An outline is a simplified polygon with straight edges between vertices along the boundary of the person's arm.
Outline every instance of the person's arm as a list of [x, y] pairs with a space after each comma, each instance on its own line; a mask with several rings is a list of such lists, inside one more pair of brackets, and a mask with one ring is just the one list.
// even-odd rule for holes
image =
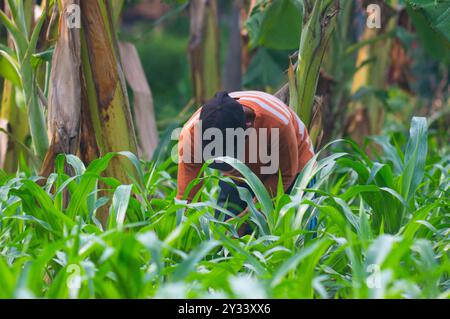
[[[280, 150], [279, 157], [283, 186], [284, 192], [291, 186], [295, 179], [299, 170], [303, 169], [304, 167], [314, 155], [311, 139], [306, 131], [304, 132], [303, 139], [300, 143], [300, 147], [298, 146], [295, 131], [290, 130], [286, 130], [282, 132], [281, 131], [279, 141], [282, 141], [278, 146]], [[276, 194], [278, 185], [279, 175], [278, 173], [276, 174], [266, 175], [266, 178], [261, 178], [265, 186], [273, 196]], [[249, 209], [248, 207], [236, 217], [243, 218], [248, 213]], [[298, 151], [302, 152], [299, 160]], [[256, 198], [254, 198], [254, 202], [256, 203]]]
[[315, 154], [313, 145], [309, 135], [307, 131], [305, 130], [302, 141], [300, 141], [299, 152], [300, 152], [299, 167], [299, 171], [303, 170], [304, 168]]
[[185, 197], [185, 193], [191, 181], [195, 179], [199, 174], [202, 166], [195, 164], [184, 163], [180, 160], [178, 168], [178, 181], [177, 196], [176, 198], [180, 200], [184, 199], [190, 202], [202, 186], [202, 182], [200, 182], [191, 189], [189, 193]]
[[[278, 143], [271, 146], [272, 152], [279, 148], [279, 170], [281, 171], [281, 175], [284, 192], [288, 189], [296, 177], [298, 170], [298, 146], [295, 131], [292, 126], [287, 126], [280, 129], [279, 134]], [[272, 196], [276, 196], [279, 178], [279, 172], [277, 169], [277, 172], [266, 176], [262, 175], [262, 181], [269, 192]]]
[[[189, 194], [185, 194], [189, 185], [193, 180], [197, 178], [201, 170], [202, 164], [200, 163], [195, 163], [194, 148], [193, 144], [192, 137], [187, 130], [183, 130], [181, 134], [178, 146], [178, 154], [179, 158], [178, 163], [177, 190], [177, 194], [176, 198], [180, 200], [187, 200], [190, 202], [202, 186], [202, 182], [200, 182], [192, 188], [189, 192]], [[189, 154], [185, 154], [183, 150], [189, 150], [190, 147], [191, 151]]]

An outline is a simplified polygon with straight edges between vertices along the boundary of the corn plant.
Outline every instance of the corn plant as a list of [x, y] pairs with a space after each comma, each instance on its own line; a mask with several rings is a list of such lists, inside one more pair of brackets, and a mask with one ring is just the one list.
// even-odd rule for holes
[[[175, 201], [176, 183], [173, 177], [177, 168], [163, 147], [159, 149], [156, 161], [143, 165], [130, 153], [110, 153], [86, 166], [74, 155], [58, 155], [54, 171], [43, 186], [38, 185], [40, 178], [24, 173], [14, 176], [0, 175], [0, 297], [91, 298], [202, 298], [206, 297], [245, 298], [444, 298], [450, 297], [449, 276], [450, 262], [448, 253], [449, 241], [449, 153], [440, 154], [431, 149], [427, 152], [427, 126], [423, 119], [417, 118], [412, 121], [408, 143], [393, 144], [391, 140], [378, 140], [386, 150], [375, 162], [352, 142], [337, 141], [330, 145], [331, 156], [318, 159], [318, 165], [308, 167], [298, 179], [294, 195], [284, 194], [281, 188], [275, 198], [270, 198], [261, 183], [244, 164], [228, 161], [241, 173], [256, 195], [257, 203], [253, 203], [243, 188], [240, 194], [252, 205], [248, 216], [225, 222], [222, 216], [230, 213], [214, 204], [219, 176], [205, 164], [204, 186], [192, 203]], [[102, 175], [114, 157], [122, 157], [134, 165], [139, 177], [134, 184], [123, 185], [116, 179]], [[95, 211], [109, 204], [110, 213], [105, 227], [97, 220]], [[239, 239], [236, 231], [243, 222], [251, 222], [254, 232]], [[367, 194], [380, 197], [379, 201], [390, 209], [383, 210], [371, 201]], [[318, 216], [318, 228], [310, 230], [306, 227], [312, 216]], [[65, 206], [62, 196], [64, 190], [69, 191], [71, 200]], [[304, 188], [315, 174], [318, 181], [311, 189]], [[106, 193], [97, 186], [102, 183], [111, 186]], [[72, 166], [73, 175], [67, 175], [65, 166]], [[218, 217], [215, 213], [216, 208], [222, 212]]]

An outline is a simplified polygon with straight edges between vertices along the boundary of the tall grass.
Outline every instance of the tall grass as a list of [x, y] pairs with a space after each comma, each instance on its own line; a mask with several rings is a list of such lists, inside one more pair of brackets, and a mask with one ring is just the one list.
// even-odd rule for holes
[[[449, 298], [449, 178], [450, 156], [427, 148], [427, 126], [424, 118], [413, 118], [407, 143], [397, 136], [375, 140], [383, 147], [384, 153], [371, 160], [351, 141], [338, 141], [327, 146], [332, 155], [325, 157], [319, 154], [317, 165], [309, 165], [298, 178], [295, 192], [288, 196], [280, 190], [275, 198], [270, 198], [261, 183], [244, 164], [232, 163], [242, 174], [258, 197], [258, 203], [254, 204], [247, 189], [239, 190], [251, 207], [249, 216], [224, 223], [223, 216], [215, 217], [214, 210], [220, 208], [224, 215], [229, 213], [215, 205], [220, 177], [205, 164], [205, 184], [194, 202], [188, 204], [174, 199], [176, 191], [175, 166], [161, 147], [152, 163], [139, 163], [132, 153], [111, 153], [85, 167], [79, 159], [71, 155], [61, 155], [56, 159], [55, 172], [45, 181], [29, 173], [19, 173], [15, 176], [0, 175], [0, 298], [21, 297], [69, 298], [227, 297], [234, 298]], [[133, 185], [121, 185], [118, 181], [103, 174], [111, 160], [117, 156], [126, 157], [135, 166], [138, 173]], [[100, 207], [109, 207], [110, 213], [106, 229], [95, 217]], [[254, 233], [238, 239], [237, 230], [245, 220], [254, 226]], [[318, 229], [308, 230], [308, 224], [313, 216], [318, 218]], [[315, 175], [318, 182], [310, 189], [304, 189]], [[75, 176], [67, 176], [64, 166], [72, 166]], [[65, 192], [69, 194], [68, 204], [62, 199]], [[108, 189], [99, 189], [98, 185], [106, 185]]]

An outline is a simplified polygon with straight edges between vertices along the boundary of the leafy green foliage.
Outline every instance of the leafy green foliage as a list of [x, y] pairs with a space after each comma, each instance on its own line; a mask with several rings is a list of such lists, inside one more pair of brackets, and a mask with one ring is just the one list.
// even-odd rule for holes
[[36, 155], [42, 160], [44, 157], [48, 148], [48, 139], [44, 112], [38, 100], [38, 93], [36, 82], [36, 73], [35, 66], [32, 62], [35, 57], [37, 44], [41, 30], [46, 18], [45, 10], [41, 16], [30, 34], [26, 19], [27, 14], [31, 17], [31, 8], [25, 8], [24, 1], [8, 0], [8, 5], [11, 11], [11, 19], [0, 9], [0, 23], [5, 26], [13, 41], [15, 51], [9, 50], [3, 46], [0, 49], [0, 63], [6, 66], [5, 70], [0, 73], [22, 89], [28, 111], [30, 130]]
[[298, 0], [275, 0], [271, 1], [263, 0], [259, 0], [253, 9], [251, 14], [246, 24], [249, 32], [250, 40], [250, 47], [263, 46], [267, 48], [283, 50], [297, 48], [300, 42], [300, 37], [302, 26], [303, 6], [303, 2]]
[[285, 51], [280, 52], [278, 51], [271, 50], [261, 47], [263, 48], [259, 48], [251, 60], [248, 70], [244, 77], [244, 87], [259, 87], [264, 88], [268, 86], [274, 88], [280, 86], [285, 79], [284, 70], [287, 66], [287, 61]]
[[431, 28], [442, 34], [447, 40], [447, 42], [450, 42], [450, 2], [447, 0], [407, 0], [407, 2], [413, 9], [420, 10], [423, 15], [427, 20]]
[[[257, 196], [258, 201], [253, 203], [251, 196], [240, 188], [241, 194], [251, 206], [250, 215], [225, 222], [223, 218], [227, 211], [222, 208], [220, 216], [216, 216], [215, 196], [218, 192], [217, 173], [206, 168], [205, 185], [192, 204], [175, 200], [176, 182], [173, 178], [176, 168], [163, 146], [152, 163], [141, 163], [130, 153], [109, 154], [86, 167], [73, 155], [60, 155], [56, 161], [56, 171], [47, 180], [21, 173], [14, 176], [0, 175], [0, 298], [21, 297], [73, 298], [218, 297], [243, 298], [253, 297], [300, 298], [449, 298], [449, 175], [450, 155], [440, 156], [431, 148], [427, 151], [427, 126], [424, 118], [413, 118], [409, 139], [403, 150], [393, 138], [376, 139], [384, 151], [373, 161], [351, 141], [337, 141], [325, 147], [332, 153], [325, 158], [320, 154], [302, 171], [291, 196], [280, 191], [272, 200], [260, 182], [246, 166], [227, 158], [222, 158], [240, 171]], [[122, 185], [116, 180], [102, 174], [114, 156], [126, 156], [139, 171], [133, 185]], [[253, 234], [238, 238], [237, 230], [247, 220], [254, 228]], [[100, 225], [95, 215], [109, 207], [110, 214], [106, 225]], [[313, 216], [318, 217], [318, 228], [311, 232], [306, 226]], [[315, 175], [318, 182], [310, 189], [304, 188]], [[66, 164], [72, 168], [74, 175], [68, 176], [65, 169]]]
[[408, 5], [407, 8], [408, 13], [411, 18], [416, 30], [417, 35], [427, 51], [431, 56], [448, 64], [450, 63], [450, 55], [449, 51], [450, 45], [450, 2], [447, 0], [407, 0]]

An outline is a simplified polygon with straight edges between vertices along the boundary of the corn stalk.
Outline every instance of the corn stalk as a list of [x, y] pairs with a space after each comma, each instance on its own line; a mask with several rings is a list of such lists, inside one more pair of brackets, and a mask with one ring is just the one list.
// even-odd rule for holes
[[191, 74], [195, 99], [198, 104], [204, 103], [208, 99], [212, 97], [220, 88], [219, 40], [218, 14], [217, 9], [217, 4], [216, 0], [192, 0], [189, 7], [190, 13], [190, 31], [189, 54], [191, 69]]
[[332, 32], [335, 26], [335, 19], [339, 6], [339, 0], [320, 0], [314, 1], [308, 0], [304, 0], [304, 9], [303, 24], [298, 55], [298, 61], [295, 68], [291, 65], [288, 72], [289, 78], [290, 105], [300, 117], [310, 131], [311, 139], [315, 143], [321, 133], [321, 115], [320, 108], [313, 109], [321, 65], [326, 48]]

